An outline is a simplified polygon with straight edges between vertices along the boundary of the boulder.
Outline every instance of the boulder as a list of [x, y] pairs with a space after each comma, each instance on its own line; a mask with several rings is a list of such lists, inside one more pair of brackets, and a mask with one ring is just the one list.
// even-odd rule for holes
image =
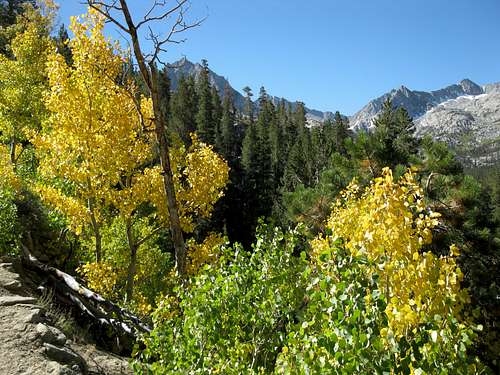
[[66, 342], [66, 336], [57, 328], [40, 323], [38, 323], [35, 328], [39, 339], [45, 343], [47, 343], [59, 346], [63, 346]]
[[10, 306], [20, 304], [33, 304], [37, 302], [37, 299], [32, 297], [26, 297], [15, 295], [17, 296], [0, 296], [0, 306]]
[[45, 355], [51, 359], [60, 363], [71, 366], [77, 365], [84, 373], [87, 371], [87, 366], [83, 358], [78, 354], [70, 349], [66, 347], [60, 348], [56, 346], [49, 343], [43, 343]]

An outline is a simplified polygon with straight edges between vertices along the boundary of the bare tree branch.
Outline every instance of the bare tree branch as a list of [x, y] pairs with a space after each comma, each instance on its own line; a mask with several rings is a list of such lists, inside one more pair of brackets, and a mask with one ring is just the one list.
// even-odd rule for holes
[[168, 34], [164, 37], [160, 39], [158, 35], [153, 33], [152, 29], [149, 27], [150, 32], [149, 36], [153, 42], [155, 50], [151, 59], [152, 62], [156, 61], [160, 62], [158, 57], [161, 52], [166, 52], [166, 50], [163, 46], [166, 44], [179, 44], [185, 42], [186, 39], [174, 39], [175, 35], [182, 33], [190, 29], [200, 26], [206, 18], [201, 19], [192, 23], [186, 23], [184, 19], [185, 11], [181, 6], [178, 10], [178, 15], [176, 20], [173, 24]]
[[[147, 64], [156, 63], [163, 65], [166, 64], [160, 60], [159, 55], [167, 50], [164, 46], [167, 44], [179, 44], [185, 42], [185, 38], [179, 39], [175, 36], [191, 29], [199, 26], [206, 20], [206, 16], [193, 22], [186, 22], [185, 15], [190, 8], [190, 4], [189, 0], [176, 0], [175, 5], [161, 12], [159, 10], [167, 6], [167, 0], [155, 0], [140, 22], [135, 24], [131, 17], [127, 20], [127, 14], [130, 16], [127, 6], [121, 0], [111, 0], [107, 1], [97, 0], [88, 0], [84, 2], [101, 14], [106, 17], [107, 21], [115, 25], [121, 30], [132, 36], [134, 34], [138, 35], [139, 29], [147, 26], [148, 32], [146, 39], [153, 43], [153, 51], [143, 55]], [[167, 21], [174, 14], [178, 15], [169, 30], [163, 37], [161, 33], [153, 31], [152, 24], [161, 21]], [[125, 22], [122, 22], [115, 16], [111, 13], [119, 11], [125, 18]]]
[[110, 5], [105, 2], [93, 0], [88, 0], [84, 3], [88, 4], [88, 6], [104, 16], [110, 22], [114, 24], [118, 27], [125, 32], [130, 34], [130, 30], [126, 26], [120, 22], [114, 17], [110, 14], [112, 10], [122, 11], [122, 8], [117, 6], [116, 4], [119, 0], [113, 0]]
[[151, 16], [152, 12], [158, 7], [162, 7], [166, 5], [166, 1], [155, 1], [154, 5], [150, 10], [145, 16], [142, 21], [137, 24], [136, 28], [139, 29], [143, 25], [154, 21], [158, 21], [166, 19], [171, 15], [176, 13], [178, 11], [182, 11], [183, 4], [187, 4], [188, 0], [177, 0], [177, 5], [165, 12], [159, 16]]

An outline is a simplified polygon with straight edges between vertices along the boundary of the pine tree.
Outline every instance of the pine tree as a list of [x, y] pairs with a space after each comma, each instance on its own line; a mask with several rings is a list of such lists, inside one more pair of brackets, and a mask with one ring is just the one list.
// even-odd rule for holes
[[351, 133], [348, 126], [348, 120], [342, 117], [338, 111], [335, 114], [335, 133], [334, 131], [335, 137], [335, 148], [340, 154], [346, 156], [347, 152], [345, 145], [346, 139], [350, 137]]
[[260, 109], [256, 124], [258, 137], [256, 147], [259, 167], [258, 171], [259, 189], [259, 194], [264, 205], [267, 207], [272, 206], [273, 190], [274, 183], [273, 178], [273, 173], [270, 136], [270, 130], [273, 126], [272, 124], [276, 122], [274, 105], [270, 101], [264, 86], [260, 89], [259, 104]]
[[394, 169], [398, 165], [409, 165], [411, 157], [417, 153], [418, 143], [414, 136], [414, 126], [413, 121], [404, 108], [395, 109], [392, 104], [392, 100], [388, 99], [384, 102], [382, 111], [374, 121], [375, 129], [374, 136], [377, 142], [377, 147], [375, 154], [380, 167], [389, 166]]
[[254, 120], [254, 111], [252, 99], [253, 94], [251, 88], [247, 86], [243, 87], [243, 91], [245, 94], [245, 100], [244, 115], [247, 116], [249, 122], [252, 123]]
[[310, 131], [306, 126], [305, 107], [303, 103], [299, 102], [298, 101], [296, 109], [292, 114], [293, 126], [294, 131], [296, 134], [295, 138], [290, 139], [294, 142], [290, 149], [284, 174], [284, 187], [286, 191], [293, 191], [299, 185], [310, 186], [312, 179], [312, 161], [313, 157], [312, 152], [312, 147]]
[[317, 126], [310, 129], [310, 139], [311, 139], [309, 156], [310, 160], [311, 170], [311, 182], [314, 186], [319, 182], [320, 174], [326, 167], [328, 164], [330, 155], [327, 154], [328, 150], [326, 143], [324, 128], [325, 127]]
[[257, 130], [255, 124], [246, 125], [245, 136], [243, 140], [242, 149], [242, 166], [249, 176], [252, 171], [258, 170], [258, 152], [257, 148], [258, 140], [258, 135]]
[[257, 219], [260, 217], [266, 217], [270, 215], [272, 209], [274, 193], [274, 186], [271, 159], [271, 150], [269, 140], [269, 130], [268, 126], [269, 122], [273, 121], [274, 113], [274, 108], [268, 100], [265, 90], [262, 89], [259, 101], [260, 111], [256, 122], [252, 122], [246, 125], [245, 137], [243, 141], [242, 158], [242, 163], [244, 174], [243, 188], [245, 196], [244, 222], [252, 234], [257, 226]]
[[272, 170], [274, 179], [274, 185], [276, 190], [281, 183], [281, 180], [283, 175], [285, 162], [286, 162], [286, 151], [284, 139], [284, 128], [280, 124], [280, 120], [277, 114], [273, 115], [273, 120], [269, 125], [269, 141], [270, 145]]
[[335, 124], [332, 120], [328, 119], [323, 124], [322, 129], [325, 145], [325, 149], [324, 151], [328, 158], [335, 152], [337, 151], [336, 135], [336, 131]]
[[306, 127], [307, 120], [306, 119], [306, 112], [304, 103], [300, 102], [298, 102], [297, 101], [295, 110], [293, 113], [293, 123], [295, 126], [296, 130], [296, 134], [299, 135], [303, 133], [305, 131]]
[[277, 111], [277, 122], [281, 136], [281, 150], [282, 148], [281, 161], [282, 165], [281, 168], [283, 173], [289, 151], [294, 141], [294, 130], [292, 122], [289, 115], [287, 103], [284, 99], [281, 99], [278, 106]]
[[189, 145], [191, 142], [190, 134], [196, 132], [196, 115], [198, 106], [197, 103], [197, 94], [195, 88], [195, 83], [193, 77], [191, 76], [187, 78], [183, 76], [179, 80], [177, 90], [172, 96], [171, 103], [171, 122], [175, 131], [180, 137], [184, 144]]
[[72, 52], [68, 44], [69, 40], [69, 36], [66, 28], [64, 24], [62, 24], [59, 29], [57, 34], [55, 38], [55, 41], [58, 53], [62, 55], [65, 59], [65, 60], [68, 65], [72, 65], [73, 59]]
[[212, 124], [213, 122], [215, 136], [214, 137], [214, 144], [216, 147], [216, 151], [220, 152], [222, 145], [221, 121], [222, 115], [222, 105], [220, 96], [216, 87], [212, 86], [211, 90], [212, 108]]
[[235, 125], [236, 120], [232, 94], [228, 85], [226, 85], [222, 109], [222, 113], [220, 125], [221, 131], [221, 141], [220, 152], [229, 163], [232, 164], [236, 161], [238, 150], [237, 139]]
[[196, 115], [196, 125], [197, 133], [201, 141], [210, 144], [215, 144], [216, 131], [213, 119], [213, 105], [211, 87], [209, 79], [209, 72], [207, 60], [202, 60], [202, 69], [197, 82], [198, 106], [198, 111]]

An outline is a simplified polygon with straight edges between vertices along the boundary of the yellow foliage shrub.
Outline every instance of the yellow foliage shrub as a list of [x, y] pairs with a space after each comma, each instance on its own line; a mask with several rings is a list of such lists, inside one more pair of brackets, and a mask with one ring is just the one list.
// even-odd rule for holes
[[21, 181], [14, 171], [14, 167], [9, 158], [9, 151], [7, 147], [8, 146], [0, 145], [0, 188], [5, 189], [12, 190], [16, 191], [20, 189], [21, 185]]
[[377, 273], [388, 304], [386, 310], [389, 328], [384, 333], [398, 337], [406, 334], [419, 324], [424, 323], [427, 317], [437, 314], [444, 316], [457, 313], [462, 303], [467, 300], [467, 293], [459, 287], [463, 276], [455, 261], [458, 249], [453, 245], [448, 256], [440, 258], [423, 248], [432, 241], [432, 230], [438, 223], [439, 214], [432, 212], [425, 207], [421, 188], [417, 184], [413, 173], [409, 171], [398, 181], [394, 181], [391, 170], [385, 167], [382, 177], [375, 179], [362, 193], [354, 180], [342, 194], [335, 204], [327, 225], [334, 235], [327, 238], [319, 237], [312, 242], [313, 252], [317, 256], [329, 246], [329, 242], [340, 237], [353, 255], [366, 256], [368, 260], [367, 272]]
[[215, 233], [210, 233], [201, 244], [191, 239], [186, 243], [188, 251], [187, 256], [187, 271], [189, 275], [196, 275], [205, 264], [211, 264], [216, 261], [218, 256], [217, 249], [225, 242], [225, 238], [221, 234]]
[[86, 281], [89, 288], [104, 297], [110, 299], [115, 299], [118, 292], [116, 288], [117, 282], [120, 276], [118, 271], [112, 264], [105, 262], [94, 262], [90, 263], [87, 263], [78, 268], [77, 271]]

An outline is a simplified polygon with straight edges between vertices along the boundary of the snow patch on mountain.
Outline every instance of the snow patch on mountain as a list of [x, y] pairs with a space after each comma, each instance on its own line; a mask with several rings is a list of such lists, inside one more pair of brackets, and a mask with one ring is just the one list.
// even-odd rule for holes
[[500, 90], [494, 89], [478, 95], [466, 95], [445, 101], [415, 120], [416, 130], [416, 135], [420, 137], [429, 135], [438, 140], [443, 141], [452, 147], [465, 165], [470, 167], [496, 164], [500, 159]]

